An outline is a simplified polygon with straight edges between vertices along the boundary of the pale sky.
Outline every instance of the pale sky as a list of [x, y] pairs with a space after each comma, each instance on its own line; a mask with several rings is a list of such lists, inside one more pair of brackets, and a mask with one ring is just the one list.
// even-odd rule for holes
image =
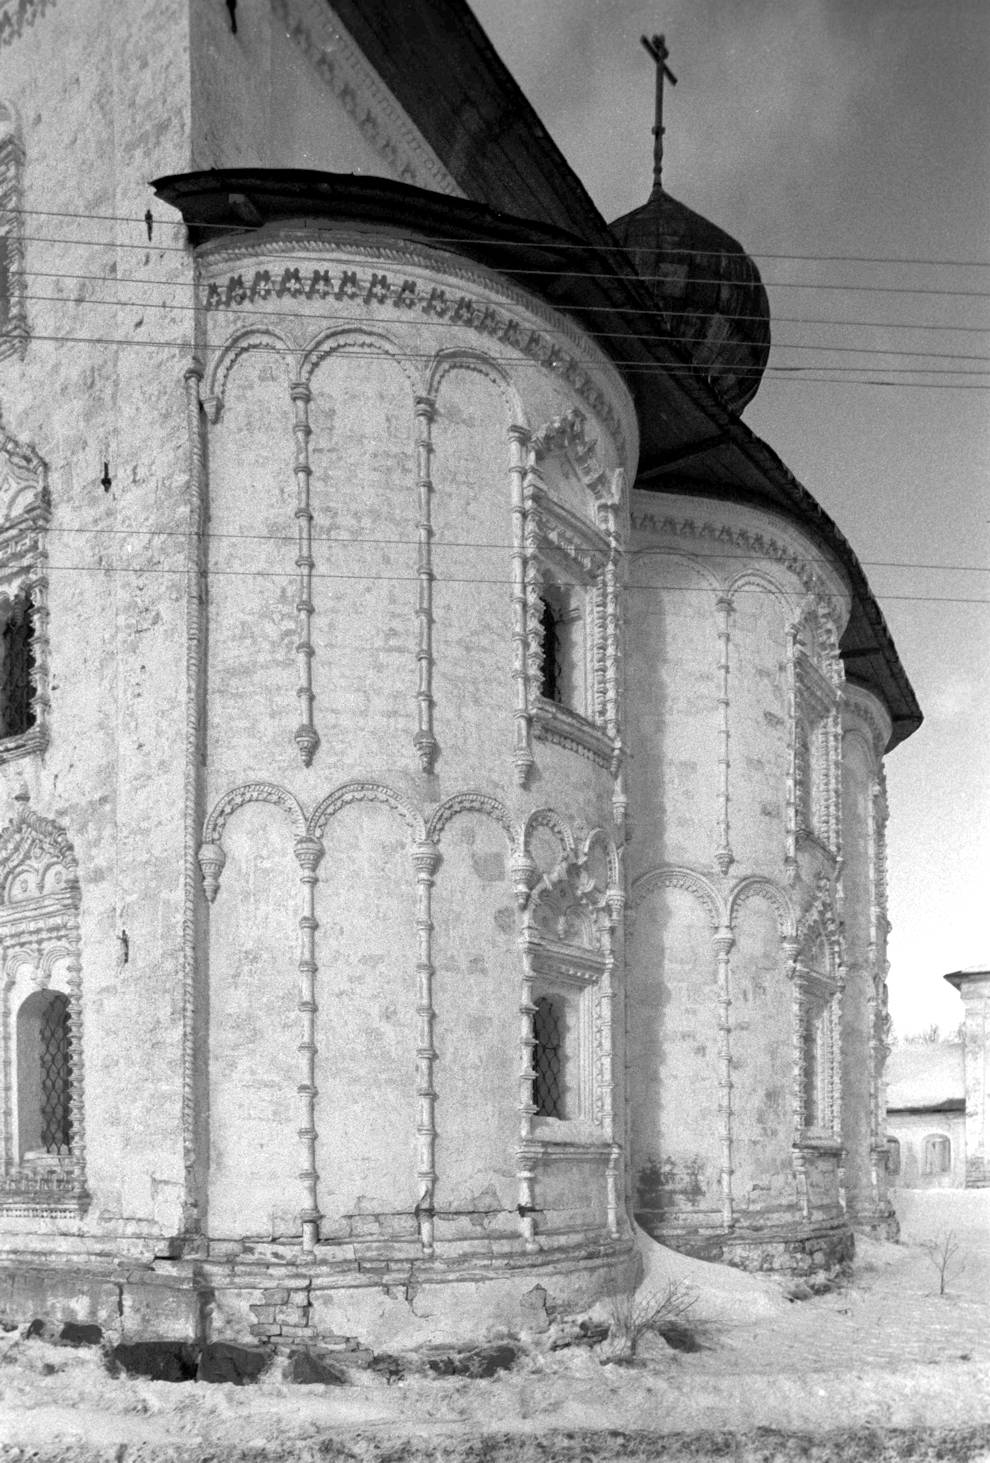
[[[757, 259], [771, 300], [774, 345], [769, 365], [806, 368], [788, 379], [766, 379], [743, 418], [780, 456], [837, 522], [864, 564], [926, 718], [923, 728], [889, 757], [890, 1001], [895, 1030], [902, 1037], [934, 1023], [951, 1032], [962, 1018], [959, 997], [940, 977], [947, 971], [990, 962], [990, 739], [979, 712], [990, 708], [990, 269], [944, 262], [990, 260], [990, 4], [980, 0], [469, 0], [488, 35], [608, 221], [646, 201], [651, 179], [653, 76], [639, 35], [665, 33], [677, 86], [666, 89], [664, 183], [669, 192], [734, 234]], [[827, 352], [827, 345], [896, 353]], [[820, 256], [855, 256], [879, 263], [841, 262]]]

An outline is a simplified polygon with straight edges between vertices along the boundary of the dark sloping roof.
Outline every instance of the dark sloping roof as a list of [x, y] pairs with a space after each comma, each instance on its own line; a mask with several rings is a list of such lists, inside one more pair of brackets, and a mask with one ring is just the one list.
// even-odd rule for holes
[[915, 1042], [895, 1047], [890, 1056], [887, 1068], [887, 1111], [941, 1111], [964, 1110], [965, 1103], [964, 1048], [962, 1042]]

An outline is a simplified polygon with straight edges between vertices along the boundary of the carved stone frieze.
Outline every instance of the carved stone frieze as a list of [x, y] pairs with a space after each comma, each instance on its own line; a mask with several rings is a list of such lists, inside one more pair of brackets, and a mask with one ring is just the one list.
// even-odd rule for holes
[[[11, 355], [23, 355], [27, 347], [28, 331], [26, 307], [22, 181], [24, 156], [20, 133], [14, 114], [8, 106], [0, 103], [0, 360]], [[12, 8], [0, 9], [0, 47], [12, 39], [10, 32], [3, 30], [5, 19], [9, 27]]]
[[[78, 912], [80, 892], [76, 858], [64, 828], [30, 810], [26, 794], [17, 794], [12, 818], [0, 834], [0, 973], [3, 981], [0, 1032], [2, 1039], [2, 1169], [0, 1173], [0, 1212], [52, 1217], [80, 1211], [86, 1205], [82, 990]], [[33, 989], [51, 989], [58, 969], [59, 988], [67, 1002], [68, 1034], [68, 1148], [38, 1155], [21, 1153], [15, 1123], [20, 1095], [17, 1091], [19, 1025], [16, 1011]]]
[[371, 145], [401, 181], [459, 197], [460, 190], [439, 159], [401, 111], [331, 9], [316, 0], [271, 0], [273, 12], [290, 41], [298, 48]]
[[31, 652], [29, 668], [33, 724], [16, 734], [0, 738], [0, 763], [45, 750], [49, 739], [49, 697], [48, 574], [47, 531], [51, 513], [46, 465], [33, 447], [19, 443], [0, 424], [0, 607], [11, 604], [18, 596], [27, 596], [31, 606]]
[[[424, 247], [392, 242], [369, 249], [366, 239], [335, 236], [331, 247], [325, 235], [287, 232], [265, 243], [263, 254], [256, 243], [206, 245], [200, 252], [203, 306], [210, 313], [222, 312], [235, 319], [250, 314], [272, 334], [265, 347], [290, 353], [294, 348], [271, 329], [273, 317], [296, 335], [317, 320], [328, 326], [378, 317], [395, 322], [426, 320], [443, 329], [462, 327], [519, 354], [564, 380], [610, 435], [620, 462], [635, 450], [636, 422], [625, 401], [620, 407], [601, 387], [603, 377], [621, 390], [614, 369], [589, 336], [501, 279]], [[623, 474], [601, 473], [602, 501], [624, 492]], [[436, 386], [429, 364], [416, 388], [418, 394], [435, 395]], [[213, 383], [213, 367], [207, 382], [207, 399], [222, 396]], [[312, 266], [295, 262], [309, 253], [318, 256]], [[279, 265], [279, 254], [291, 253], [293, 262]], [[243, 260], [241, 269], [221, 277], [224, 266], [235, 268]], [[325, 261], [332, 248], [332, 268]]]

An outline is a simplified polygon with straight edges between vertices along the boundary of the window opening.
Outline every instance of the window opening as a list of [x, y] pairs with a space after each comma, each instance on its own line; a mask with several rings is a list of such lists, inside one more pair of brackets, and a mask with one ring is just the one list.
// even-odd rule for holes
[[29, 595], [24, 593], [16, 595], [7, 608], [0, 633], [0, 736], [7, 737], [21, 735], [35, 725], [33, 668], [35, 664], [34, 645], [34, 608]]
[[826, 1125], [826, 1108], [824, 1087], [825, 1073], [825, 1051], [824, 1012], [817, 1004], [806, 1012], [803, 1035], [804, 1099], [804, 1124], [806, 1128], [817, 1128]]
[[532, 1062], [534, 1073], [532, 1100], [537, 1116], [564, 1119], [563, 1060], [563, 1021], [559, 1004], [546, 997], [541, 997], [536, 1000], [533, 1022], [534, 1044]]
[[541, 601], [541, 618], [542, 652], [540, 693], [545, 699], [560, 703], [562, 686], [562, 673], [560, 659], [561, 646], [558, 625], [558, 619], [553, 606], [545, 596]]
[[886, 1168], [889, 1176], [897, 1176], [901, 1170], [901, 1157], [900, 1142], [896, 1138], [888, 1137], [886, 1144]]
[[949, 1138], [943, 1135], [934, 1135], [926, 1138], [924, 1148], [924, 1173], [929, 1174], [939, 1174], [949, 1172], [951, 1164], [951, 1144]]
[[24, 1001], [18, 1016], [18, 1099], [22, 1157], [43, 1154], [65, 1156], [71, 1152], [71, 1056], [69, 1002], [65, 993], [50, 990], [35, 992]]

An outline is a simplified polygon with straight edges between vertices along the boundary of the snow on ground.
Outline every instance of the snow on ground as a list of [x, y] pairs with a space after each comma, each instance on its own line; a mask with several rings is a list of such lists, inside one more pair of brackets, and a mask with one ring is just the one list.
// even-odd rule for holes
[[[56, 1347], [16, 1332], [0, 1338], [0, 1459], [132, 1463], [322, 1460], [445, 1460], [449, 1463], [554, 1460], [723, 1458], [990, 1459], [990, 1191], [940, 1191], [899, 1197], [902, 1244], [860, 1241], [853, 1281], [825, 1294], [788, 1302], [780, 1283], [677, 1257], [648, 1242], [646, 1290], [653, 1292], [672, 1281], [695, 1286], [699, 1297], [690, 1314], [703, 1349], [687, 1353], [648, 1337], [636, 1365], [607, 1364], [588, 1346], [551, 1350], [538, 1337], [512, 1369], [487, 1380], [412, 1376], [389, 1383], [380, 1375], [356, 1370], [347, 1386], [297, 1386], [272, 1373], [252, 1388], [108, 1377], [97, 1349]], [[940, 1297], [938, 1272], [921, 1242], [945, 1237], [951, 1229], [960, 1246]]]

